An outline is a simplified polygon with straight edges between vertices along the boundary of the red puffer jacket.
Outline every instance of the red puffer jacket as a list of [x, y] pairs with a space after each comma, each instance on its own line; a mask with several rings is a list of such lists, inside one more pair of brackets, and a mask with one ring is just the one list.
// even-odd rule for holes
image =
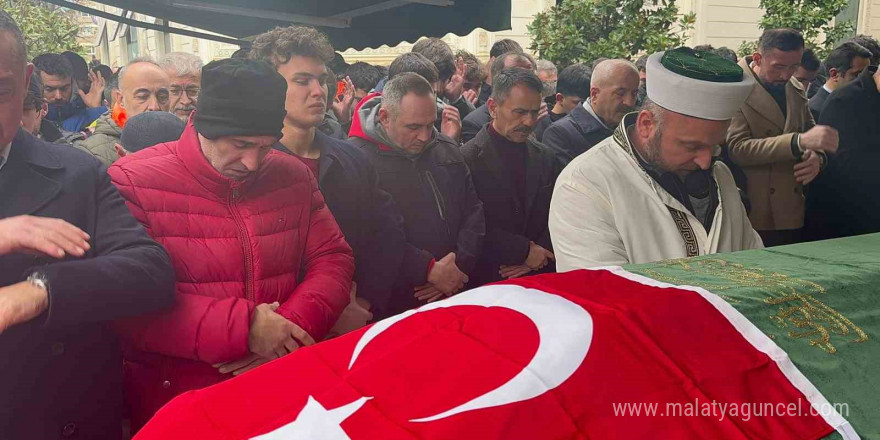
[[315, 340], [321, 340], [348, 303], [354, 264], [351, 251], [319, 191], [316, 181], [303, 163], [293, 157], [273, 151], [267, 155], [257, 175], [240, 182], [222, 177], [203, 156], [195, 129], [190, 122], [179, 141], [156, 146], [118, 160], [108, 171], [134, 216], [145, 226], [149, 234], [169, 251], [176, 274], [176, 303], [170, 310], [120, 323], [126, 362], [126, 398], [131, 410], [133, 429], [139, 428], [165, 403], [182, 392], [215, 384], [229, 377], [218, 372], [212, 364], [240, 359], [249, 354], [248, 339], [251, 318], [256, 304], [281, 302], [277, 312], [302, 328]]

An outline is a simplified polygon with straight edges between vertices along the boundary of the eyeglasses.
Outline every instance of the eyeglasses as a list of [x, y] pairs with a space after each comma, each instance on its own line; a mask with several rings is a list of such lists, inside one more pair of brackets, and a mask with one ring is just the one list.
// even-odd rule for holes
[[170, 87], [169, 90], [170, 95], [176, 98], [180, 97], [182, 93], [186, 93], [187, 96], [191, 99], [197, 99], [200, 92], [200, 88], [196, 86], [190, 86], [185, 89], [178, 87]]

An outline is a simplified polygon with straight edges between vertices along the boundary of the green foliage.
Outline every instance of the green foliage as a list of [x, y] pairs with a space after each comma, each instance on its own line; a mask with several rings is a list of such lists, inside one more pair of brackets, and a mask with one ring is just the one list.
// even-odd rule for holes
[[591, 62], [599, 57], [616, 58], [628, 58], [643, 52], [653, 52], [683, 45], [688, 31], [694, 28], [695, 14], [680, 15], [674, 0], [565, 0], [560, 4], [537, 15], [528, 27], [532, 40], [531, 50], [538, 52], [540, 57], [554, 62], [560, 69], [577, 62]]
[[75, 40], [79, 30], [79, 26], [73, 14], [66, 10], [54, 5], [33, 0], [0, 0], [0, 6], [5, 11], [10, 14], [19, 26], [24, 36], [30, 58], [43, 53], [60, 53], [68, 50], [82, 54], [85, 49]]
[[[807, 46], [813, 48], [819, 58], [823, 60], [832, 49], [854, 31], [854, 24], [848, 21], [833, 24], [829, 24], [848, 4], [848, 0], [761, 0], [760, 5], [766, 12], [759, 25], [760, 29], [769, 29], [785, 27], [796, 29], [802, 32]], [[741, 55], [752, 55], [757, 42], [744, 42], [739, 51]]]

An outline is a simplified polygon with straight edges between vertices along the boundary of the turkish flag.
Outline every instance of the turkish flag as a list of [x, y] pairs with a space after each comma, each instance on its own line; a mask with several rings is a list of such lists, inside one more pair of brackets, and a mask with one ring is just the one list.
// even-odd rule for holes
[[596, 439], [619, 438], [734, 439], [819, 439], [834, 431], [828, 420], [810, 410], [821, 398], [776, 345], [719, 298], [699, 289], [668, 286], [616, 269], [551, 274], [482, 287], [375, 324], [371, 327], [300, 350], [227, 382], [179, 396], [163, 408], [134, 439], [340, 439]]

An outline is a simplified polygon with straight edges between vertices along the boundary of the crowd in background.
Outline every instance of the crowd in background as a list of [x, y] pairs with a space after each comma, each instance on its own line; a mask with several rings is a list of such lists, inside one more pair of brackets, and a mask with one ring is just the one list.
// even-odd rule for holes
[[[0, 15], [0, 85], [7, 95], [0, 162], [0, 368], [0, 430], [17, 438], [120, 438], [123, 418], [134, 432], [174, 396], [219, 382], [317, 342], [486, 283], [550, 272], [756, 248], [880, 231], [880, 123], [880, 44], [868, 36], [857, 36], [819, 60], [796, 30], [766, 30], [755, 54], [741, 58], [729, 48], [682, 48], [686, 59], [701, 59], [741, 73], [735, 80], [749, 86], [731, 116], [706, 117], [664, 104], [653, 53], [634, 59], [600, 59], [559, 68], [549, 61], [535, 58], [510, 39], [495, 42], [487, 63], [436, 38], [422, 39], [388, 66], [346, 62], [317, 29], [299, 26], [275, 29], [256, 37], [249, 48], [204, 66], [194, 54], [170, 53], [157, 60], [139, 57], [117, 71], [73, 54], [27, 54], [15, 22]], [[632, 189], [642, 177], [651, 197], [666, 200], [655, 213]], [[633, 166], [639, 175], [614, 170], [614, 159]]]

